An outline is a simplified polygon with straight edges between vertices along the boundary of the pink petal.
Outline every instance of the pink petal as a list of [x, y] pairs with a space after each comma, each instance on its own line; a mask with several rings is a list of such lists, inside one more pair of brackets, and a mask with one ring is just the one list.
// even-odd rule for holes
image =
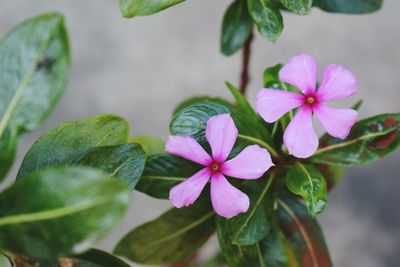
[[321, 85], [317, 92], [318, 99], [323, 102], [327, 101], [331, 101], [345, 98], [350, 96], [356, 93], [357, 89], [357, 82], [355, 77], [353, 73], [349, 70], [340, 65], [335, 65], [331, 64], [324, 71], [322, 84]]
[[229, 155], [233, 147], [237, 137], [238, 131], [234, 123], [234, 122], [229, 114], [222, 114], [211, 117], [208, 121], [206, 128], [206, 137], [211, 147], [214, 160], [224, 162]]
[[208, 168], [204, 168], [189, 178], [174, 187], [170, 191], [169, 198], [172, 203], [175, 207], [180, 208], [191, 205], [197, 200], [208, 181], [211, 175], [211, 174]]
[[311, 56], [307, 54], [301, 54], [296, 56], [289, 60], [287, 64], [283, 66], [279, 73], [279, 76], [281, 80], [294, 86], [301, 90], [304, 94], [311, 93], [315, 91], [316, 83], [316, 78], [317, 64], [315, 60]]
[[211, 157], [207, 153], [195, 139], [189, 136], [170, 136], [167, 142], [165, 147], [165, 151], [169, 153], [195, 162], [203, 165], [207, 165], [212, 161]]
[[237, 156], [230, 160], [225, 162], [222, 166], [222, 172], [226, 175], [237, 178], [246, 179], [256, 179], [261, 177], [273, 164], [269, 152], [265, 149], [257, 145], [251, 145], [242, 150]]
[[312, 110], [307, 106], [302, 106], [298, 111], [292, 120], [287, 127], [283, 136], [285, 145], [290, 153], [296, 157], [301, 158], [305, 158], [309, 157], [314, 154], [318, 147], [318, 138], [313, 128], [312, 121]]
[[304, 97], [300, 94], [293, 92], [285, 91], [270, 89], [263, 89], [257, 94], [256, 107], [257, 111], [265, 121], [270, 123], [274, 122], [291, 110], [303, 104], [303, 99]]
[[344, 139], [347, 137], [352, 127], [356, 121], [358, 113], [354, 110], [350, 109], [338, 109], [330, 107], [324, 105], [320, 105], [314, 109], [315, 115], [322, 125], [326, 132], [333, 136], [337, 138]]
[[248, 196], [236, 188], [231, 185], [222, 174], [218, 173], [212, 175], [211, 180], [211, 198], [213, 207], [216, 213], [221, 216], [229, 219], [239, 214], [247, 211], [249, 207], [250, 202]]

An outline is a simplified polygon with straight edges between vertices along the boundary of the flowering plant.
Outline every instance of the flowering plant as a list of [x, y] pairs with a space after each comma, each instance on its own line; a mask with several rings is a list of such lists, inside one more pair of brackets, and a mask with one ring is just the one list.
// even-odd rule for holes
[[[345, 168], [371, 162], [396, 150], [400, 144], [400, 113], [383, 114], [364, 119], [357, 119], [358, 102], [350, 109], [332, 108], [326, 103], [351, 96], [357, 92], [357, 79], [351, 71], [341, 65], [330, 65], [325, 68], [319, 87], [317, 81], [317, 62], [310, 55], [304, 54], [293, 57], [286, 63], [267, 68], [263, 76], [264, 88], [259, 91], [254, 107], [245, 97], [249, 76], [248, 65], [253, 25], [266, 38], [275, 42], [283, 28], [281, 10], [306, 15], [314, 5], [328, 12], [365, 13], [379, 9], [383, 1], [301, 0], [235, 0], [227, 9], [222, 24], [221, 51], [228, 56], [243, 48], [243, 67], [239, 89], [226, 81], [234, 101], [213, 97], [192, 97], [177, 106], [170, 123], [170, 136], [166, 142], [150, 136], [131, 136], [128, 122], [119, 116], [105, 114], [61, 124], [44, 132], [25, 155], [14, 182], [0, 193], [0, 251], [15, 266], [88, 266], [123, 267], [130, 266], [120, 257], [142, 264], [175, 264], [179, 266], [303, 266], [333, 266], [316, 217], [327, 208], [328, 191], [334, 188]], [[36, 129], [44, 121], [60, 98], [68, 80], [70, 64], [70, 50], [63, 17], [56, 13], [48, 13], [25, 21], [10, 31], [0, 42], [0, 179], [4, 179], [13, 163], [19, 135]], [[115, 227], [127, 210], [132, 189], [159, 199], [168, 199], [175, 206], [157, 218], [134, 229], [119, 241], [112, 254], [93, 248], [94, 243]], [[122, 15], [128, 17], [154, 14], [184, 0], [120, 0]], [[198, 261], [196, 254], [214, 233], [218, 237], [219, 247], [216, 257], [205, 263]], [[314, 114], [326, 132], [319, 138], [311, 122]]]

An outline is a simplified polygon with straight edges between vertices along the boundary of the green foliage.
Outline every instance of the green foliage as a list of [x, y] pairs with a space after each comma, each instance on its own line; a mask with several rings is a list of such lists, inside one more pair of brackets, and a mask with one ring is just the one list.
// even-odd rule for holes
[[280, 1], [285, 7], [291, 11], [300, 15], [308, 15], [310, 12], [313, 1], [314, 0], [280, 0]]
[[274, 43], [278, 39], [283, 29], [283, 20], [280, 12], [273, 0], [247, 0], [249, 12], [260, 34]]
[[111, 229], [122, 217], [129, 203], [129, 189], [119, 181], [110, 178], [107, 174], [90, 168], [78, 167], [58, 167], [34, 172], [19, 180], [0, 194], [0, 245], [1, 249], [20, 255], [43, 260], [52, 259], [71, 254], [81, 253], [90, 247], [96, 241]]
[[214, 212], [209, 209], [211, 208], [199, 201], [198, 203], [190, 208], [178, 209], [171, 209], [156, 219], [152, 221], [140, 226], [129, 233], [119, 242], [114, 251], [118, 255], [124, 256], [135, 262], [149, 264], [165, 264], [177, 262], [189, 256], [201, 247], [208, 239], [214, 231]]
[[147, 155], [151, 155], [164, 152], [165, 141], [161, 139], [152, 136], [148, 136], [142, 135], [144, 136], [135, 136], [131, 138], [130, 139], [131, 142], [140, 144], [146, 153]]
[[70, 62], [69, 47], [63, 18], [60, 14], [48, 13], [25, 21], [14, 28], [0, 40], [0, 133], [0, 179], [4, 177], [11, 166], [15, 155], [17, 140], [22, 133], [36, 129], [48, 116], [61, 96], [68, 79]]
[[376, 116], [359, 121], [353, 127], [349, 135], [344, 141], [327, 135], [323, 136], [320, 141], [320, 147], [314, 155], [308, 160], [311, 162], [337, 166], [350, 166], [360, 164], [364, 164], [384, 156], [398, 148], [400, 141], [400, 113], [394, 114], [385, 114]]
[[201, 169], [200, 165], [196, 164], [192, 162], [178, 157], [163, 153], [151, 155], [147, 160], [143, 174], [138, 183], [135, 189], [156, 198], [168, 199], [170, 189], [174, 186], [188, 178]]
[[47, 131], [38, 139], [25, 156], [18, 174], [18, 178], [36, 170], [52, 166], [80, 165], [99, 168], [113, 176], [117, 177], [125, 182], [133, 189], [142, 173], [145, 162], [145, 153], [139, 144], [127, 144], [129, 136], [129, 126], [123, 118], [113, 115], [97, 115], [86, 119], [68, 122]]
[[309, 213], [313, 216], [319, 214], [326, 208], [327, 204], [327, 187], [326, 182], [323, 176], [311, 165], [309, 165], [298, 163], [291, 167], [287, 174], [286, 183], [289, 190], [293, 193], [302, 196], [306, 202]]
[[346, 0], [314, 0], [314, 5], [320, 8], [325, 11], [330, 12], [344, 13], [353, 14], [360, 14], [373, 12], [379, 10], [383, 4], [383, 0], [350, 0], [352, 1]]
[[247, 5], [246, 0], [235, 0], [228, 8], [225, 13], [223, 19], [221, 36], [220, 47], [221, 52], [225, 55], [228, 56], [233, 54], [243, 47], [247, 39], [250, 35], [253, 27], [253, 23], [250, 17], [247, 9]]
[[175, 5], [184, 1], [185, 0], [119, 0], [121, 13], [122, 13], [123, 17], [127, 18], [131, 18], [137, 16], [144, 16], [153, 14], [161, 11], [171, 6]]

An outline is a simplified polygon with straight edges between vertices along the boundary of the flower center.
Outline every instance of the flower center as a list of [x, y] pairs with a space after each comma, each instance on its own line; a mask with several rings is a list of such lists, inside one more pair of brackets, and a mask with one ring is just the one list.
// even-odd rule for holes
[[315, 98], [312, 96], [310, 96], [306, 98], [306, 102], [309, 104], [313, 104], [315, 102]]
[[221, 171], [221, 164], [217, 162], [213, 161], [209, 167], [212, 173], [217, 173]]
[[304, 98], [304, 104], [308, 105], [312, 107], [313, 106], [318, 103], [316, 102], [318, 101], [315, 95], [311, 94], [313, 95], [305, 95]]

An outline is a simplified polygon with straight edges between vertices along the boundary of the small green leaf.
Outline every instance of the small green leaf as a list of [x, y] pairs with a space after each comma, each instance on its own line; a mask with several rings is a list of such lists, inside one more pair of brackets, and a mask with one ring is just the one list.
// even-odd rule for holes
[[382, 6], [384, 0], [350, 0], [352, 1], [346, 0], [314, 0], [313, 5], [318, 7], [325, 11], [330, 12], [344, 13], [353, 14], [360, 14], [373, 12], [379, 10]]
[[314, 164], [315, 168], [320, 172], [325, 179], [327, 184], [327, 188], [329, 192], [330, 191], [341, 181], [343, 175], [344, 169], [344, 168], [336, 166], [327, 165], [323, 164]]
[[324, 178], [312, 165], [307, 165], [298, 163], [292, 166], [287, 174], [286, 183], [287, 186], [292, 193], [302, 196], [306, 202], [309, 213], [313, 216], [320, 214], [327, 206], [327, 187], [326, 182]]
[[275, 66], [267, 68], [264, 70], [263, 79], [263, 83], [265, 88], [275, 88], [284, 90], [282, 89], [284, 88], [280, 88], [281, 84], [279, 76], [279, 72], [280, 70], [284, 65], [279, 63], [275, 65]]
[[233, 54], [243, 47], [252, 30], [253, 23], [249, 15], [246, 0], [235, 0], [228, 8], [225, 12], [222, 25], [220, 47], [221, 51], [224, 55], [228, 56]]
[[136, 144], [122, 144], [124, 145], [95, 147], [91, 149], [86, 153], [71, 162], [72, 165], [76, 165], [94, 167], [102, 170], [114, 177], [114, 176], [123, 181], [128, 185], [130, 189], [134, 188], [142, 174], [145, 165], [146, 155], [140, 145]]
[[59, 13], [49, 13], [25, 21], [14, 28], [0, 40], [0, 133], [0, 179], [4, 177], [13, 162], [18, 136], [22, 133], [36, 129], [48, 116], [60, 98], [66, 85], [69, 75], [70, 58], [68, 41], [63, 18]]
[[127, 18], [131, 18], [137, 16], [145, 16], [153, 14], [161, 11], [179, 3], [183, 2], [185, 0], [119, 0], [121, 13], [122, 13], [123, 17]]
[[61, 256], [80, 253], [92, 246], [95, 242], [115, 226], [125, 212], [129, 203], [130, 193], [127, 187], [122, 183], [95, 169], [79, 167], [63, 167], [33, 172], [23, 179], [18, 180], [9, 188], [0, 194], [0, 247], [14, 254], [27, 256], [35, 259], [48, 260], [56, 259]]
[[256, 25], [259, 32], [262, 36], [268, 39], [273, 42], [277, 40], [281, 33], [283, 29], [283, 20], [279, 9], [276, 5], [273, 0], [247, 0], [249, 12], [253, 20]]
[[52, 166], [61, 166], [70, 164], [87, 153], [95, 147], [108, 146], [112, 146], [127, 143], [129, 136], [129, 126], [123, 118], [112, 115], [97, 115], [86, 119], [68, 122], [50, 129], [41, 136], [34, 144], [25, 156], [17, 177], [24, 176], [32, 171]]
[[280, 234], [284, 239], [287, 258], [289, 259], [289, 266], [304, 266], [305, 262], [309, 266], [317, 266], [332, 267], [332, 263], [330, 257], [324, 238], [322, 231], [317, 221], [309, 215], [306, 207], [296, 199], [290, 196], [277, 199], [278, 207], [276, 211], [276, 215], [281, 233]]
[[198, 201], [195, 205], [188, 208], [178, 209], [171, 209], [153, 221], [144, 224], [133, 230], [129, 233], [119, 242], [114, 251], [118, 255], [123, 256], [135, 262], [146, 264], [167, 264], [177, 262], [189, 256], [199, 249], [204, 244], [214, 231], [214, 213], [207, 204]]
[[313, 1], [314, 0], [280, 0], [280, 1], [285, 7], [291, 11], [296, 13], [300, 15], [308, 15], [310, 12]]
[[[239, 245], [252, 245], [265, 238], [267, 235], [271, 227], [272, 210], [274, 201], [268, 194], [273, 180], [273, 176], [264, 176], [258, 181], [249, 181], [244, 191], [250, 198], [250, 206], [248, 211], [231, 219], [226, 219], [219, 217], [218, 220], [226, 220], [225, 227], [229, 228], [232, 243]], [[243, 183], [241, 188], [243, 190]]]
[[190, 161], [171, 155], [162, 153], [149, 156], [146, 163], [143, 173], [135, 189], [153, 197], [157, 198], [168, 199], [170, 189], [174, 186], [190, 177], [201, 169], [201, 166]]
[[164, 152], [164, 148], [165, 144], [164, 140], [152, 136], [148, 136], [142, 135], [144, 136], [135, 136], [131, 138], [130, 139], [131, 142], [140, 144], [146, 153], [147, 155], [151, 155]]
[[397, 149], [400, 144], [400, 113], [386, 114], [379, 115], [359, 121], [353, 127], [348, 137], [344, 140], [338, 139], [325, 134], [320, 141], [320, 147], [316, 152], [309, 160], [310, 162], [339, 166], [349, 166], [366, 163], [377, 159], [384, 156]]

